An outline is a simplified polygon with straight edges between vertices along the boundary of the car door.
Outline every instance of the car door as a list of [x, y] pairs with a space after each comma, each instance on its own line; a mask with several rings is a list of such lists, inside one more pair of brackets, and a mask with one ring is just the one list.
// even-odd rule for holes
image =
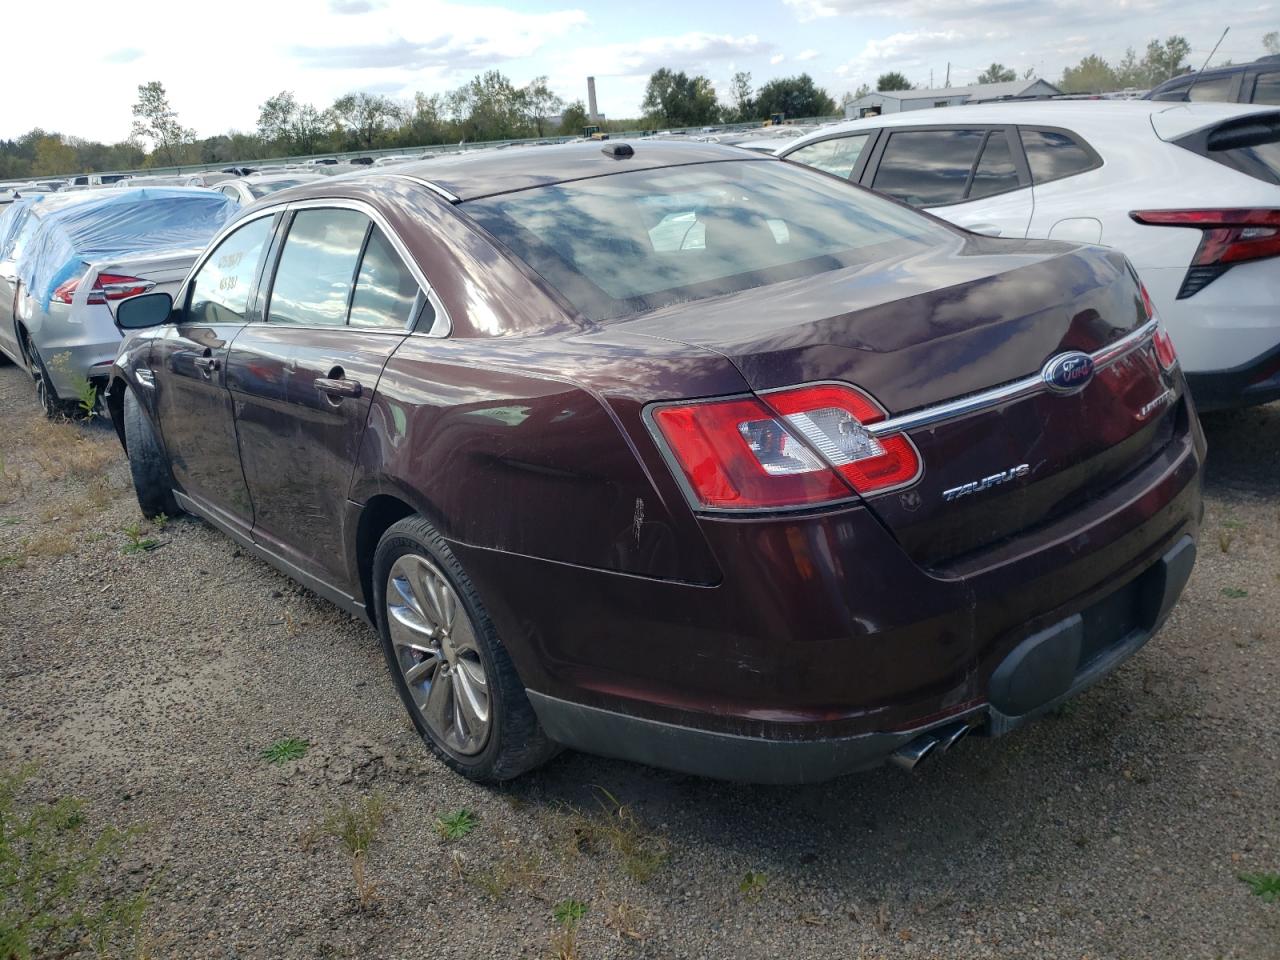
[[862, 179], [864, 185], [929, 212], [972, 231], [988, 235], [1016, 238], [1025, 238], [1034, 207], [1030, 176], [1016, 140], [1016, 127], [929, 127], [892, 128], [880, 138]]
[[269, 213], [246, 222], [220, 240], [215, 248], [200, 260], [179, 297], [176, 321], [153, 341], [150, 367], [154, 381], [155, 399], [161, 434], [179, 487], [196, 504], [247, 538], [252, 526], [252, 506], [241, 469], [231, 399], [225, 383], [225, 362], [229, 345], [257, 309], [254, 293], [277, 220]]
[[254, 506], [253, 540], [307, 578], [345, 594], [350, 592], [343, 526], [351, 477], [373, 395], [385, 364], [403, 340], [424, 303], [419, 284], [387, 227], [373, 224], [371, 210], [350, 202], [346, 207], [312, 200], [293, 209], [276, 262], [262, 321], [247, 326], [233, 343], [227, 363], [228, 388], [233, 399], [244, 475]]

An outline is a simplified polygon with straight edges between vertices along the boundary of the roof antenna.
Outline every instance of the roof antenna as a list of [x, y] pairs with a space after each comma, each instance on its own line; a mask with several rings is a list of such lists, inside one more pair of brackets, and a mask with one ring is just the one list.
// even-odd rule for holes
[[1199, 71], [1187, 89], [1187, 102], [1191, 102], [1191, 94], [1194, 87], [1199, 78], [1207, 67], [1213, 56], [1230, 29], [1228, 25], [1224, 30], [1222, 34]]

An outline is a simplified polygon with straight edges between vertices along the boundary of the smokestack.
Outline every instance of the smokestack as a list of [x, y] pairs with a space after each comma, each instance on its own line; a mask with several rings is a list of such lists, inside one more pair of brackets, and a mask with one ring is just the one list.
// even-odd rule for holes
[[596, 123], [598, 119], [597, 101], [596, 94], [595, 81], [594, 77], [587, 77], [588, 97], [588, 110], [589, 118], [592, 123]]

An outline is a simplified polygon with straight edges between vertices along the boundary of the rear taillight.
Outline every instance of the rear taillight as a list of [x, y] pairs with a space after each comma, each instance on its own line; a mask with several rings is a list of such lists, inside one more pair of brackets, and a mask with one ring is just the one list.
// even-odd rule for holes
[[1178, 300], [1191, 297], [1236, 264], [1280, 255], [1280, 209], [1214, 209], [1210, 210], [1168, 210], [1134, 211], [1129, 214], [1134, 221], [1145, 225], [1193, 228], [1203, 231], [1202, 239], [1178, 293]]
[[1178, 362], [1173, 342], [1159, 321], [1159, 317], [1145, 284], [1139, 282], [1139, 290], [1148, 321], [1155, 320], [1157, 325], [1152, 337], [1153, 348], [1157, 359], [1162, 369], [1169, 372]]
[[[155, 286], [154, 282], [135, 277], [105, 273], [98, 275], [86, 298], [88, 304], [104, 304], [110, 301], [118, 301], [144, 293]], [[57, 287], [53, 294], [53, 300], [70, 305], [83, 277], [67, 280]]]
[[906, 485], [918, 478], [922, 466], [915, 448], [903, 434], [873, 436], [866, 427], [885, 418], [884, 412], [865, 394], [843, 385], [818, 385], [771, 392], [763, 396], [656, 407], [652, 418], [685, 479], [696, 506], [709, 509], [754, 510], [809, 506], [850, 499], [854, 491], [867, 495]]

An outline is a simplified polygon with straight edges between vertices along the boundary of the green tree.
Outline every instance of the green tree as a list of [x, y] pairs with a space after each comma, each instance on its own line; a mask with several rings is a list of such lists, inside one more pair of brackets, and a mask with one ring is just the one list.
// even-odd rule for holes
[[1263, 35], [1262, 42], [1263, 46], [1269, 55], [1276, 55], [1280, 54], [1280, 31], [1271, 31]]
[[560, 135], [582, 136], [584, 127], [588, 125], [588, 115], [584, 104], [580, 99], [569, 104], [562, 113], [561, 118]]
[[477, 76], [467, 83], [448, 94], [445, 100], [445, 108], [455, 122], [459, 137], [471, 142], [517, 138], [529, 135], [534, 128], [528, 123], [524, 95], [501, 72], [494, 70]]
[[1121, 88], [1123, 84], [1119, 81], [1115, 70], [1103, 59], [1096, 55], [1090, 55], [1081, 60], [1077, 66], [1065, 68], [1058, 85], [1064, 93], [1100, 93]]
[[437, 94], [427, 94], [417, 92], [399, 134], [400, 146], [416, 146], [443, 143], [452, 138], [445, 112], [444, 96]]
[[780, 78], [767, 82], [756, 92], [755, 109], [758, 117], [766, 117], [779, 112], [790, 118], [829, 116], [837, 112], [837, 105], [825, 90], [818, 87], [806, 72], [797, 76]]
[[714, 123], [719, 119], [721, 111], [711, 81], [703, 76], [690, 77], [684, 71], [674, 72], [667, 68], [661, 68], [650, 75], [642, 108], [646, 116], [654, 123], [680, 127]]
[[291, 91], [282, 91], [269, 98], [260, 105], [257, 129], [260, 137], [266, 142], [287, 144], [291, 138], [291, 129], [297, 115], [298, 107], [296, 99]]
[[738, 71], [733, 76], [730, 83], [730, 98], [733, 105], [733, 114], [736, 122], [746, 122], [756, 117], [751, 73], [746, 71]]
[[1185, 61], [1190, 52], [1190, 44], [1185, 38], [1176, 35], [1168, 38], [1163, 44], [1157, 40], [1152, 40], [1148, 45], [1142, 64], [1146, 74], [1145, 79], [1148, 84], [1153, 86], [1190, 70]]
[[31, 167], [31, 173], [38, 176], [74, 173], [80, 169], [76, 150], [64, 141], [60, 135], [52, 134], [40, 138], [35, 145], [35, 157]]
[[398, 126], [402, 119], [402, 113], [398, 105], [385, 96], [357, 91], [338, 98], [331, 107], [331, 113], [346, 135], [349, 142], [357, 148], [371, 149], [393, 124]]
[[185, 152], [183, 148], [195, 140], [194, 131], [181, 125], [175, 112], [170, 105], [164, 85], [157, 81], [152, 81], [138, 86], [138, 99], [132, 107], [134, 119], [132, 127], [133, 135], [153, 143], [155, 153], [161, 155], [169, 166], [179, 162]]
[[978, 84], [988, 84], [1010, 82], [1018, 79], [1015, 71], [1001, 64], [993, 62], [987, 69], [978, 76], [977, 80]]
[[524, 120], [535, 129], [538, 137], [544, 136], [547, 118], [561, 113], [564, 108], [564, 100], [549, 89], [546, 76], [538, 76], [520, 90], [520, 99], [523, 105]]
[[906, 76], [899, 72], [894, 71], [879, 75], [876, 84], [876, 92], [900, 91], [911, 90], [913, 86]]

